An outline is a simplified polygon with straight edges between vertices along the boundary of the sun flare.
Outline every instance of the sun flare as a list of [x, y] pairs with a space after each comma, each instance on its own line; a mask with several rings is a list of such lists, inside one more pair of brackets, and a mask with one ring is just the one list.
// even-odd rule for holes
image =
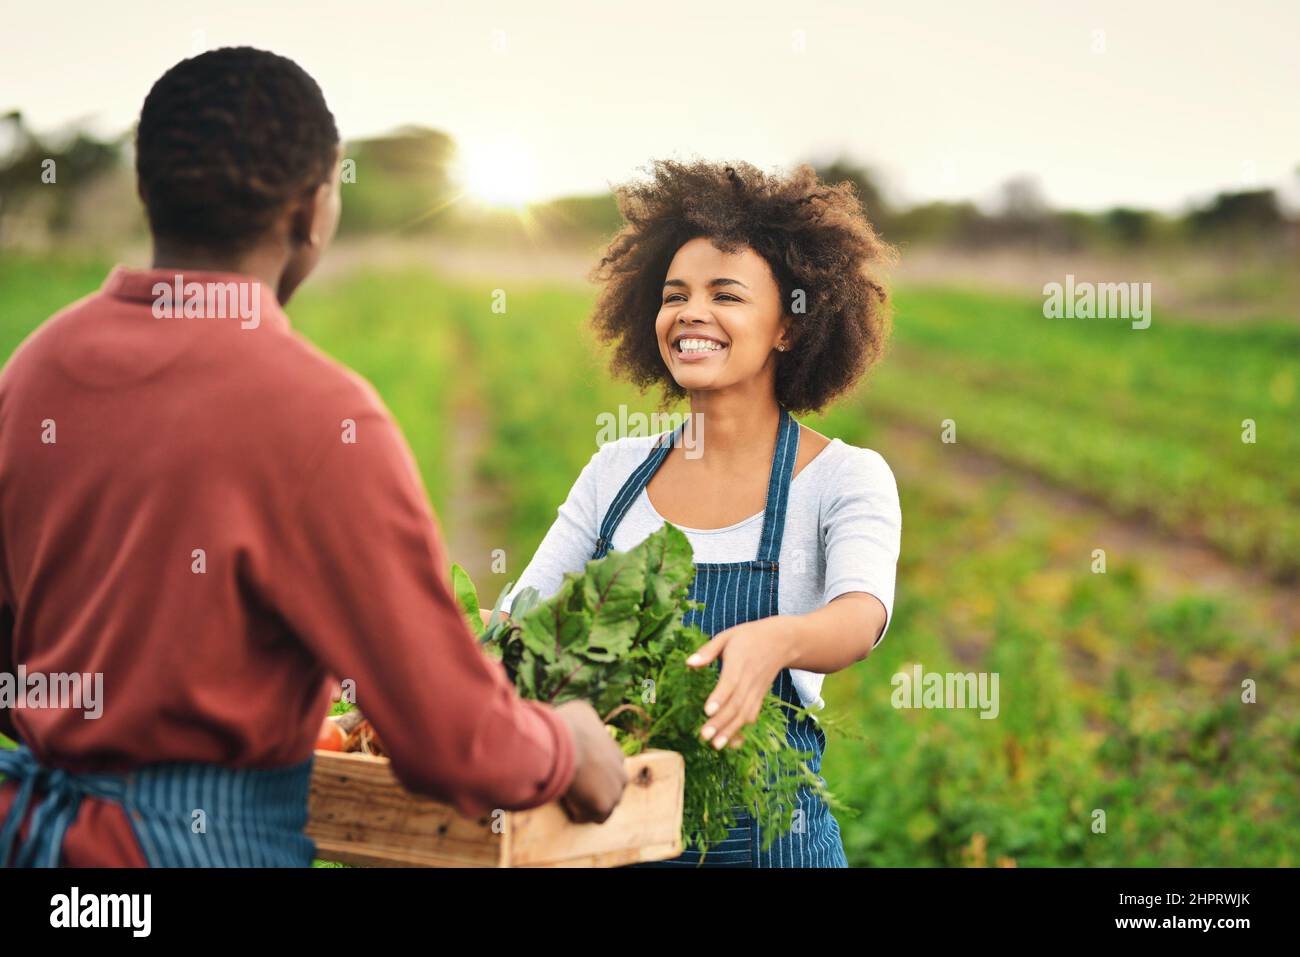
[[518, 210], [538, 200], [536, 162], [531, 150], [518, 140], [497, 139], [462, 143], [459, 153], [459, 177], [468, 198], [486, 206]]

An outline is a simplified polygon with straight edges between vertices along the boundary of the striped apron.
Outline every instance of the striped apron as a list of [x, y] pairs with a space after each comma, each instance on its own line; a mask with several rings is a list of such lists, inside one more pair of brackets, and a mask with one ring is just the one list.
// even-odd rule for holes
[[[232, 769], [209, 764], [174, 763], [149, 766], [121, 774], [77, 774], [40, 765], [30, 750], [22, 746], [13, 751], [0, 750], [0, 775], [19, 786], [13, 803], [0, 828], [0, 867], [59, 867], [64, 836], [86, 796], [117, 802], [124, 808], [148, 864], [157, 867], [308, 867], [315, 854], [315, 843], [303, 833], [307, 817], [307, 801], [312, 759], [295, 766], [270, 770]], [[37, 791], [45, 796], [33, 812], [26, 840], [19, 840], [20, 827]]]
[[[730, 563], [697, 563], [689, 597], [705, 606], [688, 612], [685, 623], [698, 625], [710, 638], [727, 628], [777, 614], [779, 562], [788, 495], [798, 452], [799, 425], [787, 411], [782, 410], [771, 470], [758, 555], [754, 560]], [[826, 803], [808, 787], [799, 792], [794, 830], [763, 850], [760, 825], [744, 807], [734, 808], [737, 822], [724, 842], [709, 849], [702, 862], [698, 849], [690, 848], [677, 858], [644, 866], [821, 867], [847, 867], [839, 826]], [[681, 427], [660, 441], [620, 489], [603, 520], [593, 558], [602, 558], [610, 549], [615, 530], [681, 436]], [[797, 750], [813, 753], [807, 767], [819, 776], [826, 741], [824, 733], [811, 716], [800, 719], [791, 714], [786, 737]], [[771, 691], [793, 706], [802, 707], [788, 668], [780, 671]]]

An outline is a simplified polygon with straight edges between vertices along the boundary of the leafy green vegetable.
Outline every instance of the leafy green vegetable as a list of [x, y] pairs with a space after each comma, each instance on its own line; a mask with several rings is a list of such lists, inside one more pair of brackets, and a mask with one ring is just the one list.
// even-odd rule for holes
[[453, 564], [451, 570], [451, 579], [455, 596], [472, 627], [477, 630], [481, 628], [480, 608], [475, 587], [468, 573], [458, 564]]
[[569, 573], [554, 596], [541, 601], [533, 588], [517, 595], [510, 620], [494, 614], [490, 628], [482, 627], [477, 596], [462, 569], [457, 571], [456, 595], [467, 612], [474, 608], [471, 624], [489, 652], [498, 658], [522, 696], [555, 704], [574, 699], [588, 700], [615, 730], [615, 737], [628, 755], [650, 747], [678, 751], [686, 764], [683, 842], [704, 852], [725, 838], [739, 808], [748, 808], [761, 825], [764, 849], [792, 827], [797, 792], [806, 785], [834, 804], [822, 781], [805, 766], [810, 754], [796, 750], [786, 737], [787, 718], [794, 709], [769, 692], [756, 722], [744, 729], [742, 746], [719, 751], [699, 737], [706, 701], [716, 684], [717, 670], [686, 667], [685, 660], [708, 639], [699, 628], [682, 621], [694, 604], [687, 597], [694, 576], [693, 553], [684, 533], [667, 524], [635, 548], [588, 562], [583, 573]]

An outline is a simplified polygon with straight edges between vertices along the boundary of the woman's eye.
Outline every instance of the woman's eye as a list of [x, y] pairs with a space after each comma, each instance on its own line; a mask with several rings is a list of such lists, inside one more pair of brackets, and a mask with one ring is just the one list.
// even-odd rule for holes
[[[663, 299], [663, 303], [667, 304], [686, 301], [686, 296], [683, 294], [670, 294]], [[715, 300], [721, 300], [733, 302], [743, 302], [739, 298], [730, 294], [720, 293], [715, 296]]]

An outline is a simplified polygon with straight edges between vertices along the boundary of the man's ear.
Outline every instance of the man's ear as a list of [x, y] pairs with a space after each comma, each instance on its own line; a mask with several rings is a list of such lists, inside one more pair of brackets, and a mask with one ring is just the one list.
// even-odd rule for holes
[[290, 221], [290, 237], [296, 243], [318, 247], [326, 237], [323, 234], [328, 222], [328, 205], [330, 197], [330, 184], [325, 182], [302, 195], [291, 212]]

